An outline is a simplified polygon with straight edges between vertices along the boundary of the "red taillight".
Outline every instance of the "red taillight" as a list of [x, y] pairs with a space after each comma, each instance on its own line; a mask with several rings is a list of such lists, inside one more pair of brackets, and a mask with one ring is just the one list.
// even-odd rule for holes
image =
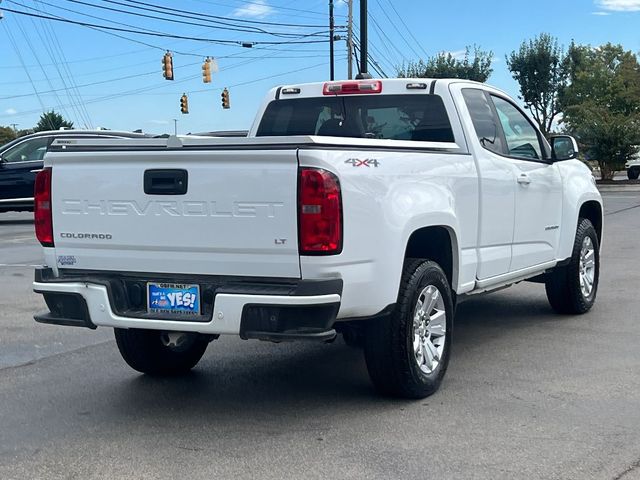
[[342, 226], [341, 195], [339, 181], [335, 175], [325, 170], [313, 168], [301, 168], [299, 175], [299, 190], [298, 205], [299, 227], [299, 246], [300, 254], [339, 254], [342, 249]]
[[325, 83], [323, 87], [323, 95], [337, 95], [360, 94], [374, 94], [382, 92], [382, 82], [378, 80], [368, 80], [364, 81], [336, 82], [329, 83]]
[[44, 246], [50, 247], [54, 245], [53, 239], [53, 235], [51, 195], [51, 182], [52, 168], [45, 168], [37, 174], [35, 182], [34, 198], [35, 202], [34, 209], [34, 219], [36, 236], [40, 243]]

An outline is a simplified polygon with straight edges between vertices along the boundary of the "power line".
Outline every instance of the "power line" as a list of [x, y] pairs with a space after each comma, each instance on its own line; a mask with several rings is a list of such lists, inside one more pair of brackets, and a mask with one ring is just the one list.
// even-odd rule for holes
[[[101, 70], [92, 70], [92, 71], [75, 75], [76, 78], [94, 76], [113, 71], [126, 69], [137, 66], [149, 64], [155, 64], [158, 62], [154, 60], [148, 62], [123, 65]], [[270, 57], [280, 59], [309, 59], [309, 54], [289, 55], [276, 55], [268, 54]], [[244, 56], [226, 56], [211, 57], [217, 60], [229, 58], [249, 59], [253, 60], [260, 59], [264, 59], [265, 55], [256, 55]], [[25, 81], [19, 80], [20, 81], [0, 82], [0, 85], [16, 85], [23, 84]], [[42, 67], [54, 66], [54, 63], [42, 63]], [[46, 78], [34, 79], [34, 82], [43, 82], [47, 80]], [[33, 68], [38, 67], [38, 65], [27, 65], [26, 68]], [[325, 53], [324, 50], [319, 50], [315, 53]], [[200, 57], [203, 55], [198, 55], [194, 54], [194, 56]], [[15, 68], [23, 68], [22, 66], [18, 66]], [[277, 51], [289, 52], [287, 51], [279, 50]], [[74, 62], [66, 62], [70, 64]], [[14, 68], [12, 67], [4, 67], [7, 68]]]
[[[166, 46], [161, 46], [155, 45], [112, 32], [89, 26], [90, 29], [118, 38], [138, 44], [144, 45], [145, 47], [163, 51], [167, 50]], [[172, 49], [173, 53], [187, 56], [202, 57], [203, 55], [197, 54], [190, 52], [177, 51]], [[92, 18], [102, 18], [57, 6], [56, 8], [75, 13]], [[40, 13], [48, 13], [26, 5], [23, 5], [13, 0], [6, 0], [10, 2]], [[239, 52], [226, 56], [221, 56], [209, 54], [208, 56], [218, 58], [228, 58], [239, 55], [243, 52]], [[259, 47], [253, 47], [253, 50], [267, 50], [280, 51], [279, 49], [268, 47]], [[106, 19], [104, 20], [114, 24], [137, 28], [131, 25]], [[307, 50], [306, 51], [313, 53], [323, 52], [324, 50]], [[109, 55], [111, 56], [98, 57], [98, 59], [111, 58], [118, 55]], [[62, 17], [52, 14], [55, 17], [61, 20], [66, 20]], [[139, 50], [132, 52], [123, 54], [137, 53], [145, 50]], [[92, 59], [85, 59], [70, 63], [76, 63], [82, 61], [87, 61]], [[1, 68], [23, 68], [20, 66], [14, 67], [0, 67]], [[290, 42], [285, 41], [280, 44], [285, 45]], [[52, 6], [51, 4], [41, 1], [39, 2]], [[143, 29], [152, 32], [154, 30]]]
[[[41, 62], [39, 57], [37, 53], [25, 31], [20, 23], [17, 18], [15, 23], [18, 28], [22, 34], [25, 42], [27, 46], [30, 50], [40, 70], [45, 77], [45, 79], [50, 88], [53, 89], [54, 88], [53, 84]], [[48, 42], [43, 41], [39, 29], [36, 28], [36, 31], [46, 49], [50, 48], [49, 47]], [[67, 118], [71, 118], [66, 108], [61, 108], [62, 112], [64, 113]], [[56, 93], [56, 98], [58, 105], [62, 105], [62, 101]], [[77, 115], [77, 113], [74, 108], [74, 115]], [[29, 19], [33, 22], [35, 19]]]
[[[78, 85], [78, 88], [83, 88], [98, 85], [112, 83], [118, 81], [152, 75], [157, 75], [159, 71], [155, 70], [150, 72], [129, 75], [121, 77], [97, 81], [81, 85]], [[32, 94], [19, 94], [17, 95], [13, 95], [0, 97], [0, 100], [14, 99], [19, 98], [28, 97]], [[54, 93], [66, 90], [66, 88], [59, 88], [46, 91], [41, 91], [40, 94], [45, 94]], [[184, 66], [190, 66], [199, 65], [201, 62], [195, 62], [187, 65]]]
[[[81, 0], [65, 0], [68, 2], [84, 5], [94, 8], [106, 10], [133, 16], [163, 21], [183, 25], [187, 25], [200, 26], [215, 29], [248, 33], [264, 34], [279, 37], [289, 37], [304, 38], [308, 36], [318, 36], [315, 33], [304, 35], [286, 32], [270, 32], [259, 27], [237, 25], [213, 20], [205, 20], [222, 26], [175, 19], [156, 16], [143, 13], [129, 11], [106, 6], [92, 4]], [[120, 2], [108, 0], [102, 0], [109, 3], [126, 6], [132, 8], [164, 14], [164, 12], [149, 8], [134, 6], [136, 5], [128, 5]], [[171, 16], [192, 19], [195, 17], [178, 13], [175, 13]], [[166, 8], [166, 10], [174, 10], [172, 9]], [[202, 13], [201, 16], [207, 16]], [[201, 20], [197, 16], [196, 19]]]
[[[24, 60], [15, 40], [15, 39], [6, 24], [6, 22], [1, 22], [6, 30], [10, 43], [11, 43], [20, 62], [24, 65]], [[33, 89], [35, 95], [39, 102], [41, 106], [42, 111], [46, 110], [45, 109], [44, 104], [27, 69], [25, 71]]]
[[[270, 6], [271, 9], [278, 10], [284, 10], [292, 12], [296, 12], [295, 16], [299, 18], [311, 18], [316, 19], [313, 17], [308, 16], [310, 15], [314, 15], [322, 17], [326, 17], [326, 13], [317, 12], [313, 11], [294, 8], [281, 6]], [[233, 8], [237, 8], [231, 5], [207, 0], [193, 0], [195, 1], [209, 5], [214, 5], [228, 7]], [[242, 5], [254, 5], [264, 7], [264, 3], [260, 3], [246, 0], [241, 2]], [[337, 17], [346, 17], [343, 15], [334, 15]], [[305, 14], [307, 15], [300, 15]]]
[[407, 25], [402, 17], [397, 10], [393, 4], [391, 0], [386, 1], [393, 10], [400, 21], [405, 28], [407, 32], [416, 43], [420, 49], [425, 55], [425, 61], [429, 55], [422, 45], [418, 40], [413, 34], [411, 30]]
[[218, 39], [195, 37], [159, 32], [149, 32], [131, 29], [120, 28], [77, 21], [69, 19], [47, 15], [31, 13], [3, 7], [1, 10], [21, 15], [40, 18], [87, 27], [91, 27], [110, 31], [116, 31], [156, 37], [169, 38], [194, 41], [224, 45], [243, 46], [264, 45], [304, 44], [325, 43], [329, 41], [328, 39], [322, 40], [306, 40], [284, 41], [253, 41], [247, 42], [232, 40]]
[[[375, 71], [380, 78], [388, 78], [388, 77], [384, 71], [383, 71], [379, 65], [371, 55], [371, 54], [367, 53], [367, 57], [370, 63], [371, 68]], [[357, 52], [361, 54], [361, 51], [358, 45], [354, 45], [354, 47], [357, 51]]]
[[[300, 28], [322, 28], [326, 26], [324, 25], [297, 24], [291, 23], [271, 22], [254, 20], [250, 20], [214, 15], [185, 10], [181, 10], [163, 6], [156, 5], [148, 2], [142, 2], [135, 0], [124, 0], [129, 4], [134, 4], [160, 9], [160, 13], [165, 10], [175, 12], [180, 16], [184, 16], [181, 14], [187, 14], [194, 15], [198, 18], [204, 17], [239, 23], [244, 23], [260, 25], [278, 26], [281, 27], [286, 26]], [[128, 5], [114, 0], [102, 0], [103, 2], [128, 6]], [[150, 8], [136, 7], [134, 5], [130, 5], [133, 8], [158, 12]]]
[[[285, 72], [255, 79], [227, 86], [226, 88], [234, 88], [250, 84], [257, 82], [279, 77], [286, 75], [303, 71], [308, 70], [322, 66], [326, 66], [327, 61], [317, 64], [311, 66]], [[214, 90], [223, 90], [223, 88], [215, 88], [213, 89], [207, 89], [193, 90], [188, 93], [197, 93]]]
[[[77, 86], [77, 88], [83, 88], [98, 85], [114, 83], [114, 82], [158, 74], [158, 70], [149, 71], [149, 72], [127, 75], [125, 76], [92, 82]], [[264, 55], [251, 58], [246, 58], [246, 60], [220, 69], [222, 71], [226, 71], [262, 60], [274, 58], [283, 58], [271, 53], [267, 53]], [[0, 100], [4, 100], [28, 97], [33, 94], [25, 93], [27, 94], [22, 94], [0, 97]], [[65, 90], [65, 88], [53, 89], [39, 92], [41, 95], [52, 94]], [[178, 66], [181, 68], [191, 67], [196, 65], [200, 65], [201, 62], [194, 62], [189, 64]], [[245, 57], [235, 57], [239, 59], [245, 59]], [[186, 78], [198, 78], [197, 74], [196, 76]], [[300, 58], [308, 58], [308, 56], [304, 57], [297, 57]]]
[[381, 37], [384, 37], [385, 41], [382, 43], [393, 48], [397, 53], [402, 62], [407, 61], [403, 51], [399, 48], [396, 45], [389, 37], [384, 30], [379, 24], [373, 15], [369, 14], [369, 19], [372, 21], [374, 28]]
[[[390, 61], [388, 56], [384, 53], [370, 40], [369, 41], [369, 45], [372, 51], [379, 57], [387, 63], [387, 65], [393, 69], [396, 65], [391, 61]], [[382, 44], [386, 46], [386, 44], [381, 38]]]
[[[169, 86], [167, 81], [161, 84], [153, 86], [148, 86], [131, 90], [108, 95], [94, 99], [86, 101], [87, 104], [92, 104], [138, 94], [142, 93], [146, 93], [150, 90], [153, 90]], [[325, 66], [327, 62], [323, 62], [315, 65], [268, 76], [227, 86], [229, 88], [234, 88], [290, 74], [312, 69], [321, 66]], [[30, 110], [32, 111], [24, 111], [14, 115], [11, 117], [17, 117], [37, 113], [41, 111], [41, 110]], [[198, 74], [191, 76], [179, 81], [173, 82], [173, 84], [182, 83], [192, 80], [201, 76], [199, 72]], [[192, 93], [198, 93], [204, 91], [218, 91], [223, 89], [221, 88], [217, 88], [215, 89], [206, 89], [189, 92]], [[46, 108], [42, 105], [42, 111]]]
[[[70, 99], [73, 94], [76, 97], [77, 109], [86, 126], [92, 127], [92, 123], [90, 115], [84, 104], [83, 100], [72, 73], [66, 62], [66, 58], [57, 36], [51, 25], [41, 20], [40, 20], [45, 36], [50, 39], [50, 49], [53, 53], [52, 57], [56, 63], [61, 64], [55, 66], [57, 72], [64, 86], [67, 87], [63, 73], [61, 72], [65, 71], [71, 88], [66, 92]], [[31, 21], [35, 26], [35, 21], [32, 17]], [[37, 0], [33, 0], [37, 5]], [[56, 53], [59, 61], [56, 58]]]
[[418, 59], [421, 55], [416, 51], [411, 43], [406, 40], [405, 36], [391, 19], [387, 12], [382, 5], [379, 0], [375, 0], [377, 4], [389, 23], [399, 35], [403, 41], [407, 46], [414, 54]]

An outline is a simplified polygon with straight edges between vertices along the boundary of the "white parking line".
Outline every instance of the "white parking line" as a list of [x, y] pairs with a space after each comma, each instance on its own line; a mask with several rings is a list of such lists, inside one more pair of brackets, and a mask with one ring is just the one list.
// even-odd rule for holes
[[15, 267], [32, 268], [36, 268], [41, 267], [44, 265], [39, 265], [19, 264], [1, 264], [0, 262], [0, 267]]

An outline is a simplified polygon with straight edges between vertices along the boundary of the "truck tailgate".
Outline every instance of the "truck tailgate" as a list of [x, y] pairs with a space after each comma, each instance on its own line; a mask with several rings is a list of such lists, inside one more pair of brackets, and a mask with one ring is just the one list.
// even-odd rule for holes
[[263, 277], [300, 278], [297, 233], [297, 152], [294, 148], [265, 150], [217, 150], [95, 151], [53, 152], [48, 157], [52, 166], [52, 198], [55, 247], [58, 267], [75, 269]]

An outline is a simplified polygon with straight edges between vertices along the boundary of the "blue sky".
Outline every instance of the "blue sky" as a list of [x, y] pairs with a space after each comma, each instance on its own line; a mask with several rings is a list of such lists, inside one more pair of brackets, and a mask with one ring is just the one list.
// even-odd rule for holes
[[[180, 133], [214, 130], [248, 128], [265, 91], [278, 84], [328, 80], [328, 44], [256, 44], [253, 48], [116, 32], [127, 40], [86, 27], [6, 13], [0, 23], [0, 125], [18, 124], [18, 128], [33, 127], [43, 108], [57, 110], [80, 126], [160, 132], [173, 131], [173, 118], [177, 118]], [[524, 40], [543, 32], [551, 33], [566, 45], [573, 39], [579, 43], [598, 45], [608, 42], [620, 43], [626, 48], [640, 53], [640, 0], [486, 0], [480, 3], [467, 0], [369, 0], [370, 20], [370, 53], [388, 75], [393, 77], [395, 64], [443, 51], [461, 53], [466, 45], [478, 45], [495, 53], [494, 73], [489, 82], [516, 96], [517, 87], [506, 68], [504, 57]], [[0, 0], [0, 9], [12, 9], [120, 28], [144, 29], [178, 35], [243, 42], [292, 41], [293, 35], [326, 31], [328, 0], [150, 0], [138, 3], [134, 0]], [[155, 6], [210, 15], [202, 20], [181, 18], [179, 12], [165, 17], [205, 25], [184, 25], [106, 10], [110, 8], [156, 16], [160, 14], [134, 8]], [[231, 31], [211, 28], [213, 16], [231, 17], [236, 24], [290, 35], [282, 37], [243, 31]], [[206, 56], [215, 57], [219, 68], [210, 85], [201, 83], [200, 66]], [[175, 82], [163, 80], [161, 62], [164, 48], [174, 52]], [[346, 77], [346, 42], [336, 42], [336, 77]], [[220, 105], [220, 91], [229, 86], [232, 109], [224, 111]], [[346, 24], [344, 0], [336, 0], [336, 25]], [[184, 92], [189, 95], [190, 114], [180, 115], [179, 98]], [[354, 0], [354, 15], [357, 27], [359, 2]], [[270, 23], [305, 25], [310, 27], [275, 26]]]

